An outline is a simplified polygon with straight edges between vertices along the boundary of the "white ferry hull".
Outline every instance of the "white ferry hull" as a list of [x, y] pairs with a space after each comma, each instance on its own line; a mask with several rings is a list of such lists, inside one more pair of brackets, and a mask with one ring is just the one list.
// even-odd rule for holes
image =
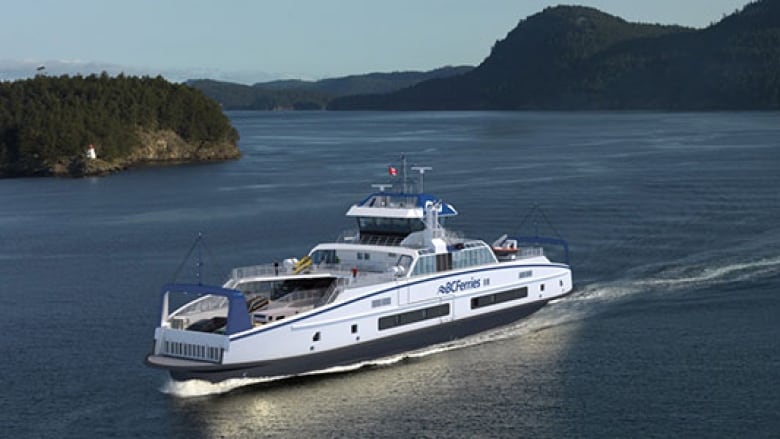
[[[222, 343], [224, 354], [217, 362], [194, 361], [156, 354], [147, 357], [147, 365], [167, 369], [175, 380], [197, 379], [216, 382], [231, 378], [253, 378], [297, 375], [338, 366], [351, 365], [414, 350], [464, 337], [514, 322], [535, 312], [551, 300], [565, 296], [572, 291], [571, 274], [568, 266], [537, 260], [535, 265], [501, 264], [481, 270], [459, 272], [401, 285], [386, 284], [383, 288], [342, 303], [338, 303], [309, 315], [303, 315], [269, 326], [236, 334], [232, 337], [166, 329], [158, 333], [158, 345], [163, 340], [179, 341], [191, 346], [208, 343], [214, 346]], [[383, 328], [381, 320], [402, 314], [445, 307], [446, 313], [412, 323]], [[479, 286], [455, 292], [440, 291], [442, 287], [457, 282], [462, 286], [468, 286], [461, 280], [480, 279]], [[366, 306], [377, 299], [392, 296], [392, 305], [366, 311]], [[522, 276], [532, 267], [540, 274], [521, 282], [509, 282], [505, 280]], [[514, 291], [522, 291], [523, 296], [495, 299]], [[409, 301], [415, 295], [421, 300]]]
[[339, 366], [346, 366], [416, 350], [429, 346], [454, 340], [510, 324], [530, 315], [544, 306], [548, 300], [544, 300], [521, 305], [464, 319], [454, 320], [425, 328], [407, 332], [328, 351], [312, 353], [283, 359], [236, 364], [201, 364], [196, 366], [191, 362], [183, 361], [178, 364], [165, 357], [151, 356], [147, 358], [147, 364], [168, 369], [172, 379], [179, 381], [195, 379], [213, 382], [218, 382], [233, 378], [262, 378], [298, 375]]

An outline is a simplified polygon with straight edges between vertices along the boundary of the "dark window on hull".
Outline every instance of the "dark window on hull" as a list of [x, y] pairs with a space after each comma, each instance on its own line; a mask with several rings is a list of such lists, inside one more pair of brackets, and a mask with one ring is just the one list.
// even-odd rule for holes
[[378, 320], [378, 329], [382, 330], [404, 325], [410, 324], [426, 320], [446, 316], [450, 314], [450, 304], [444, 304], [431, 307], [383, 317]]
[[474, 309], [497, 304], [518, 299], [524, 298], [528, 296], [528, 288], [526, 287], [516, 289], [498, 293], [471, 298], [471, 309]]

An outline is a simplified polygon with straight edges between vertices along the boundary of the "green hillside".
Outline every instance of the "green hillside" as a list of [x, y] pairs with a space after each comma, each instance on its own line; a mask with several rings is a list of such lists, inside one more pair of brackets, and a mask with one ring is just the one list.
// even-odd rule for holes
[[227, 110], [315, 110], [324, 109], [330, 100], [336, 97], [372, 93], [390, 93], [430, 79], [453, 76], [469, 71], [473, 67], [463, 66], [461, 67], [445, 67], [425, 72], [413, 72], [373, 73], [326, 79], [315, 81], [291, 80], [282, 80], [258, 83], [251, 86], [233, 83], [202, 79], [188, 81], [188, 84], [200, 90], [205, 94], [220, 103]]
[[[109, 171], [143, 161], [211, 160], [233, 158], [240, 155], [236, 145], [238, 135], [217, 104], [193, 88], [168, 82], [162, 78], [118, 76], [114, 78], [105, 75], [51, 77], [40, 75], [33, 79], [0, 83], [0, 176], [41, 175], [68, 175]], [[94, 145], [100, 160], [84, 166], [84, 152], [89, 144]]]
[[328, 109], [341, 110], [368, 109], [489, 109], [494, 110], [543, 109], [579, 110], [584, 109], [735, 110], [780, 109], [780, 0], [761, 0], [750, 3], [742, 10], [705, 29], [699, 30], [681, 27], [631, 23], [595, 9], [575, 6], [551, 7], [522, 21], [502, 40], [496, 43], [488, 57], [474, 70], [455, 77], [426, 81], [394, 93], [344, 97], [331, 102]]

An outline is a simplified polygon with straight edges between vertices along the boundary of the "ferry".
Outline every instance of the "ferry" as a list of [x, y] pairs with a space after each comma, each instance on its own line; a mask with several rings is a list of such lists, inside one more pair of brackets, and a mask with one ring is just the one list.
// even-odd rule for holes
[[[515, 322], [573, 290], [567, 242], [558, 238], [503, 235], [490, 245], [480, 239], [470, 239], [444, 227], [445, 220], [458, 214], [455, 208], [438, 197], [422, 191], [422, 176], [429, 167], [418, 167], [420, 182], [407, 187], [405, 163], [402, 190], [392, 191], [392, 185], [376, 185], [375, 191], [349, 208], [345, 215], [356, 220], [357, 229], [342, 233], [334, 242], [319, 243], [306, 256], [264, 265], [234, 268], [223, 286], [175, 283], [161, 287], [159, 326], [155, 329], [153, 350], [146, 358], [146, 365], [167, 370], [172, 379], [217, 382], [235, 378], [266, 378], [291, 376], [379, 359], [445, 342]], [[552, 245], [561, 247], [562, 261], [552, 262], [544, 250]], [[391, 167], [389, 173], [397, 177], [398, 171]]]

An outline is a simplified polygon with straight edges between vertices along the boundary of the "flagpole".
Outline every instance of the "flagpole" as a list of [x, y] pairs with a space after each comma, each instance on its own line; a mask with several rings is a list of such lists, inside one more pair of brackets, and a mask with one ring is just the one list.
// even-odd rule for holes
[[403, 189], [403, 193], [408, 193], [407, 186], [406, 164], [406, 160], [405, 155], [403, 152], [401, 156], [402, 162], [402, 167]]

